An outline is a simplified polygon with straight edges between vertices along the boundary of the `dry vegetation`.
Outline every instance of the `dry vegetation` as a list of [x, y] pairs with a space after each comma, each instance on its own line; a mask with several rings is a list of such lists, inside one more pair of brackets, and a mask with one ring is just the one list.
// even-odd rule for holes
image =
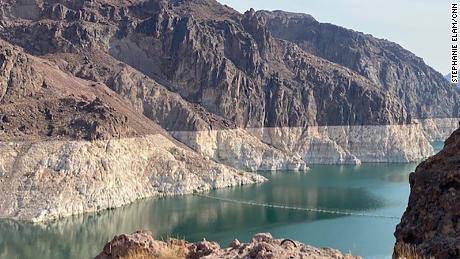
[[395, 245], [394, 252], [394, 258], [401, 259], [433, 259], [433, 257], [428, 257], [422, 256], [417, 253], [417, 247], [414, 245], [409, 244], [400, 242], [399, 242]]
[[185, 245], [185, 241], [172, 239], [167, 242], [167, 246], [161, 248], [158, 254], [151, 254], [147, 249], [143, 249], [129, 250], [129, 254], [120, 259], [182, 259], [186, 258], [187, 253], [187, 249]]

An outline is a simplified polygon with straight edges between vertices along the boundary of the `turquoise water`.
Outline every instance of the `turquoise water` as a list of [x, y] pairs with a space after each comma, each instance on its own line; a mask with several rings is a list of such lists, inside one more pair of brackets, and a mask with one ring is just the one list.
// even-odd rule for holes
[[[289, 237], [312, 245], [332, 247], [368, 258], [390, 258], [394, 241], [393, 233], [398, 220], [393, 219], [338, 215], [261, 207], [219, 201], [192, 195], [188, 196], [146, 200], [118, 209], [95, 214], [71, 217], [45, 225], [34, 225], [5, 220], [0, 220], [0, 258], [71, 258], [92, 258], [102, 249], [105, 243], [118, 233], [129, 233], [139, 229], [151, 230], [157, 238], [178, 237], [193, 241], [199, 240], [205, 237], [209, 240], [215, 240], [225, 247], [234, 237], [244, 242], [257, 232], [270, 232], [276, 237]], [[209, 195], [240, 200], [251, 200], [260, 202], [281, 203], [292, 206], [314, 208], [325, 208], [356, 211], [393, 216], [401, 216], [406, 206], [409, 193], [408, 174], [415, 169], [415, 164], [365, 164], [358, 166], [315, 166], [307, 173], [283, 172], [263, 174], [271, 181], [262, 184], [212, 191]]]
[[444, 141], [434, 141], [436, 142], [432, 142], [432, 145], [435, 153], [437, 153], [442, 150], [442, 149], [444, 146]]

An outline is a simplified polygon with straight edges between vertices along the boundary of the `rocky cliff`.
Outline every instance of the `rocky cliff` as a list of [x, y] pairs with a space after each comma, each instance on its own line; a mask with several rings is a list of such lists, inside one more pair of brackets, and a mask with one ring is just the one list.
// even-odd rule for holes
[[443, 150], [434, 156], [423, 162], [418, 166], [415, 172], [410, 175], [410, 179], [411, 191], [408, 206], [402, 218], [401, 223], [397, 226], [395, 234], [397, 241], [394, 254], [396, 258], [407, 256], [407, 251], [424, 257], [445, 258], [460, 258], [460, 201], [460, 130], [456, 130], [446, 141]]
[[230, 186], [254, 183], [264, 181], [263, 177], [234, 169], [217, 163], [191, 150], [173, 138], [159, 126], [141, 114], [131, 109], [129, 104], [103, 84], [81, 79], [64, 72], [50, 61], [28, 55], [19, 48], [0, 40], [0, 85], [1, 89], [0, 110], [0, 191], [4, 194], [0, 199], [0, 218], [9, 218], [33, 221], [43, 221], [85, 212], [93, 212], [121, 206], [142, 198], [163, 195], [184, 194]]
[[348, 259], [361, 258], [347, 254], [343, 254], [335, 249], [327, 248], [317, 248], [295, 241], [288, 239], [275, 239], [268, 233], [260, 233], [255, 235], [250, 243], [240, 243], [237, 239], [233, 240], [228, 248], [221, 248], [217, 243], [204, 240], [196, 243], [189, 243], [185, 241], [172, 239], [166, 242], [155, 240], [149, 232], [143, 231], [139, 231], [129, 235], [124, 234], [117, 236], [105, 246], [103, 250], [96, 258], [98, 259], [121, 258], [187, 258], [191, 259], [200, 258], [327, 258]]
[[386, 90], [396, 96], [404, 105], [408, 113], [417, 118], [438, 118], [459, 117], [459, 91], [445, 80], [443, 75], [426, 65], [423, 60], [395, 43], [341, 27], [336, 25], [319, 22], [309, 15], [277, 11], [271, 12], [261, 11], [256, 13], [259, 19], [264, 20], [269, 31], [275, 37], [295, 43], [307, 52], [343, 66], [370, 80], [378, 87]]
[[[249, 11], [242, 14], [213, 0], [138, 0], [128, 1], [112, 0], [78, 1], [56, 0], [0, 1], [0, 127], [2, 188], [16, 190], [5, 198], [3, 217], [38, 220], [121, 205], [135, 199], [161, 193], [186, 193], [198, 190], [261, 181], [262, 178], [237, 170], [305, 170], [308, 163], [402, 162], [419, 160], [433, 153], [429, 140], [439, 139], [451, 132], [458, 114], [458, 89], [438, 81], [438, 74], [413, 55], [394, 44], [338, 27], [321, 25], [305, 15]], [[60, 179], [80, 195], [77, 207], [68, 207], [59, 190], [51, 191], [44, 182]], [[100, 182], [80, 194], [77, 178], [90, 179], [100, 174]], [[150, 180], [120, 186], [125, 176]], [[41, 205], [36, 200], [40, 195], [61, 201]], [[122, 188], [115, 198], [106, 193], [108, 186]], [[301, 31], [294, 21], [314, 24]], [[310, 30], [323, 36], [311, 41]], [[110, 153], [111, 144], [125, 152]], [[161, 174], [172, 175], [160, 184]], [[146, 141], [146, 145], [139, 148], [138, 141]], [[134, 152], [141, 152], [144, 156], [136, 157]], [[31, 211], [25, 208], [37, 204]]]
[[[393, 43], [331, 25], [320, 24], [309, 16], [275, 12], [256, 12], [252, 10], [242, 14], [213, 0], [168, 1], [164, 0], [134, 1], [99, 0], [95, 1], [9, 1], [0, 2], [1, 16], [0, 36], [10, 42], [22, 46], [27, 52], [54, 61], [61, 70], [69, 72], [77, 77], [105, 84], [131, 104], [132, 108], [157, 123], [185, 144], [221, 163], [248, 170], [269, 169], [303, 169], [306, 163], [350, 163], [388, 161], [414, 161], [430, 155], [429, 136], [413, 121], [418, 120], [458, 117], [459, 90], [439, 80], [439, 75], [414, 55]], [[366, 130], [363, 135], [371, 136], [386, 133], [379, 140], [342, 132], [350, 132], [349, 127]], [[377, 152], [370, 150], [365, 154], [359, 154], [350, 145], [377, 147]], [[310, 146], [292, 149], [295, 140]], [[267, 141], [271, 134], [281, 139]], [[409, 129], [411, 138], [403, 140]], [[267, 162], [261, 162], [261, 158], [272, 158]], [[233, 143], [232, 138], [245, 140]]]

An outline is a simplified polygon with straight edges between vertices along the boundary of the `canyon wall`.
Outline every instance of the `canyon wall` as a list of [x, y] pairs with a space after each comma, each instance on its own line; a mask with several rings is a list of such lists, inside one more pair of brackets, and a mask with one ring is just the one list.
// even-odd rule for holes
[[124, 2], [98, 0], [90, 3], [85, 1], [32, 1], [26, 2], [7, 0], [0, 5], [3, 20], [0, 35], [9, 42], [22, 47], [29, 53], [50, 61], [62, 71], [109, 88], [136, 112], [143, 115], [198, 152], [227, 165], [246, 170], [302, 170], [309, 163], [405, 162], [422, 159], [432, 154], [428, 141], [444, 139], [453, 129], [454, 121], [442, 118], [459, 117], [459, 90], [449, 85], [442, 76], [413, 54], [394, 43], [333, 25], [319, 23], [309, 15], [249, 10], [242, 14], [213, 0], [191, 1], [165, 1], [161, 0]]
[[[249, 170], [276, 170], [303, 170], [302, 162], [306, 164], [359, 164], [363, 162], [415, 162], [433, 155], [432, 141], [444, 139], [458, 127], [458, 119], [454, 118], [448, 119], [434, 119], [418, 120], [412, 124], [396, 125], [340, 126], [309, 126], [304, 128], [298, 127], [253, 128], [239, 129], [189, 131], [171, 132], [172, 135], [195, 150], [218, 161]], [[265, 150], [261, 147], [271, 147]], [[260, 149], [255, 143], [261, 145]], [[287, 154], [290, 159], [285, 159]]]
[[[164, 0], [26, 1], [6, 0], [0, 3], [0, 124], [2, 191], [9, 194], [0, 200], [1, 216], [36, 221], [117, 206], [151, 195], [184, 193], [259, 181], [264, 179], [238, 170], [306, 170], [309, 163], [405, 162], [418, 160], [433, 154], [429, 141], [444, 139], [457, 124], [456, 119], [442, 119], [459, 117], [460, 90], [439, 80], [439, 75], [411, 53], [391, 43], [341, 28], [324, 26], [319, 31], [330, 43], [331, 52], [321, 49], [307, 37], [297, 40], [278, 33], [272, 15], [251, 10], [242, 14], [213, 0], [169, 1]], [[292, 28], [288, 14], [286, 30], [297, 35], [298, 27]], [[99, 145], [114, 146], [118, 153], [111, 153]], [[353, 48], [345, 48], [335, 42], [344, 42]]]
[[0, 217], [31, 221], [43, 221], [86, 212], [93, 212], [121, 206], [142, 198], [165, 195], [184, 194], [231, 186], [261, 182], [265, 178], [217, 163], [197, 153], [176, 140], [157, 124], [132, 108], [127, 102], [105, 85], [75, 77], [61, 70], [52, 62], [24, 53], [22, 49], [0, 40], [0, 155]]

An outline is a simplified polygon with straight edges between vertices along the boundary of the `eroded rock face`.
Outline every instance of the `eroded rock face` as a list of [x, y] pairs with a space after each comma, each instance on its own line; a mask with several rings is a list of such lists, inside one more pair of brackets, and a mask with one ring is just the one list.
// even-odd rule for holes
[[[260, 11], [255, 14], [260, 19], [265, 20], [268, 29], [274, 37], [287, 40], [295, 43], [305, 51], [348, 68], [367, 78], [376, 84], [394, 94], [403, 102], [406, 109], [414, 118], [443, 117], [458, 117], [460, 96], [458, 89], [443, 78], [443, 75], [424, 64], [423, 60], [395, 43], [331, 24], [319, 22], [309, 15], [276, 11], [272, 12]], [[444, 105], [435, 105], [442, 102]]]
[[[410, 161], [422, 158], [431, 153], [424, 129], [437, 136], [449, 131], [449, 125], [420, 127], [411, 123], [423, 116], [459, 115], [452, 103], [458, 93], [444, 88], [431, 88], [433, 98], [446, 106], [440, 108], [424, 99], [415, 113], [411, 102], [388, 85], [332, 59], [327, 60], [302, 48], [301, 44], [280, 39], [269, 28], [270, 19], [252, 10], [241, 14], [212, 0], [174, 1], [120, 1], [116, 0], [76, 1], [6, 0], [0, 2], [0, 36], [8, 42], [0, 41], [0, 139], [4, 154], [1, 167], [4, 192], [16, 191], [4, 199], [4, 217], [35, 220], [41, 220], [116, 206], [158, 193], [179, 194], [206, 189], [261, 181], [227, 166], [250, 170], [304, 170], [307, 163], [353, 163], [379, 161]], [[107, 182], [99, 181], [91, 188], [101, 198], [75, 193], [78, 184], [76, 175], [87, 180], [107, 174]], [[149, 171], [137, 169], [133, 146], [145, 153], [144, 160], [159, 159], [157, 165], [165, 175], [158, 175], [156, 166], [144, 165]], [[130, 168], [131, 183], [112, 199], [108, 186], [119, 186], [120, 174]], [[107, 154], [99, 145], [107, 142], [118, 144], [130, 160], [125, 160], [122, 154]], [[48, 186], [53, 180], [60, 181], [78, 198], [73, 199]], [[163, 138], [167, 139], [181, 154], [178, 158], [164, 155]], [[207, 168], [209, 175], [193, 174], [197, 168]], [[167, 131], [197, 152], [193, 152], [172, 137]], [[145, 139], [150, 144], [139, 148], [137, 142]], [[54, 203], [39, 202], [37, 197], [46, 197]], [[420, 71], [406, 65], [411, 75]], [[376, 130], [366, 131], [363, 125], [375, 126]], [[139, 183], [139, 178], [146, 175], [150, 180]], [[84, 148], [95, 151], [83, 154]], [[216, 164], [207, 157], [228, 166]], [[406, 87], [409, 83], [405, 81], [399, 85]], [[426, 65], [418, 63], [425, 70]]]
[[[310, 16], [251, 11], [241, 14], [212, 0], [174, 1], [50, 1], [22, 1], [8, 0], [1, 3], [2, 26], [0, 32], [1, 37], [23, 47], [29, 52], [53, 61], [62, 70], [84, 79], [103, 83], [124, 98], [132, 107], [170, 132], [187, 132], [185, 137], [181, 134], [175, 136], [197, 151], [227, 165], [249, 170], [303, 168], [305, 163], [352, 163], [380, 161], [410, 161], [420, 159], [429, 154], [428, 136], [422, 140], [422, 132], [410, 135], [415, 144], [409, 145], [402, 137], [417, 119], [458, 117], [458, 90], [438, 81], [438, 74], [412, 54], [393, 44], [337, 27], [320, 25]], [[358, 137], [344, 137], [343, 133], [350, 133], [348, 126], [383, 126], [378, 131], [365, 131], [366, 137], [385, 132], [378, 142]], [[266, 131], [287, 132], [279, 135], [280, 139], [266, 142], [266, 134], [252, 134], [252, 129], [266, 132], [265, 128], [275, 128]], [[224, 133], [212, 143], [189, 131], [207, 131], [210, 136], [217, 130]], [[308, 127], [344, 127], [318, 134]], [[353, 143], [355, 147], [376, 147], [381, 149], [361, 150], [374, 155], [360, 154], [348, 143]], [[286, 144], [297, 140], [308, 146], [294, 149]], [[320, 34], [321, 42], [304, 36]], [[241, 143], [228, 143], [235, 136], [241, 137]], [[320, 48], [325, 40], [330, 45], [325, 51]], [[298, 24], [311, 24], [301, 32]], [[401, 125], [401, 131], [393, 130], [393, 125]], [[436, 134], [435, 127], [427, 127], [431, 133]], [[300, 137], [296, 136], [298, 131], [306, 134]], [[380, 49], [385, 54], [383, 60], [379, 53]], [[453, 130], [445, 126], [445, 133]], [[386, 140], [397, 140], [388, 145]], [[299, 39], [290, 37], [297, 34]], [[323, 29], [316, 31], [317, 25]]]
[[[458, 108], [455, 104], [458, 97], [458, 90], [444, 83], [439, 82], [437, 74], [412, 54], [383, 41], [368, 37], [362, 37], [371, 43], [355, 44], [352, 32], [338, 33], [342, 28], [325, 28], [318, 33], [321, 37], [338, 36], [326, 42], [350, 42], [348, 49], [342, 51], [339, 46], [326, 47], [351, 58], [360, 54], [381, 49], [388, 53], [383, 62], [378, 54], [361, 55], [366, 62], [357, 61], [343, 62], [341, 58], [304, 48], [302, 42], [278, 34], [274, 24], [278, 17], [274, 15], [251, 11], [241, 14], [212, 0], [202, 1], [140, 1], [124, 2], [107, 0], [93, 2], [79, 1], [75, 2], [47, 1], [35, 4], [34, 14], [16, 23], [17, 17], [23, 17], [13, 10], [31, 9], [16, 1], [7, 1], [2, 5], [4, 24], [0, 33], [8, 40], [22, 46], [32, 53], [41, 55], [53, 53], [89, 53], [88, 48], [102, 51], [135, 68], [185, 99], [204, 108], [215, 115], [220, 116], [240, 127], [299, 127], [307, 125], [367, 125], [408, 123], [413, 118], [440, 117], [458, 117]], [[287, 33], [302, 35], [310, 32], [296, 33], [298, 28], [291, 28], [290, 16], [286, 15], [287, 25], [282, 24]], [[380, 69], [369, 74], [355, 67], [355, 62], [367, 67]], [[401, 70], [408, 70], [411, 76], [400, 78]], [[434, 93], [428, 97], [419, 93], [427, 89]], [[435, 101], [447, 104], [440, 108], [431, 104]], [[88, 62], [98, 62], [94, 56], [87, 55]], [[397, 62], [389, 62], [395, 55]], [[325, 45], [315, 42], [314, 47]], [[357, 52], [353, 52], [356, 44]], [[375, 47], [374, 41], [380, 48]]]
[[445, 146], [441, 152], [425, 161], [418, 166], [415, 172], [410, 175], [411, 192], [408, 206], [402, 218], [401, 223], [397, 226], [395, 234], [397, 241], [394, 255], [397, 257], [402, 256], [400, 247], [408, 244], [412, 246], [418, 255], [437, 258], [460, 258], [460, 130], [456, 130], [445, 142]]
[[226, 187], [261, 182], [266, 179], [261, 176], [240, 171], [214, 162], [176, 144], [160, 134], [140, 137], [92, 141], [62, 141], [4, 142], [0, 143], [0, 167], [2, 171], [0, 178], [0, 191], [4, 194], [0, 200], [0, 218], [9, 218], [38, 222], [88, 212], [93, 212], [122, 206], [143, 198], [166, 195], [180, 195]]
[[250, 243], [241, 243], [237, 240], [232, 241], [228, 248], [221, 248], [217, 243], [204, 240], [196, 243], [190, 243], [173, 239], [166, 242], [154, 240], [151, 233], [144, 231], [139, 231], [129, 235], [124, 234], [116, 237], [105, 246], [103, 250], [96, 258], [99, 259], [123, 258], [129, 255], [133, 258], [160, 257], [166, 254], [176, 256], [173, 258], [187, 258], [191, 259], [206, 258], [305, 258], [327, 258], [346, 259], [361, 258], [356, 256], [348, 255], [343, 254], [337, 250], [329, 248], [316, 248], [299, 242], [286, 239], [275, 239], [268, 233], [260, 233], [255, 235]]
[[0, 70], [2, 97], [0, 101], [0, 190], [3, 194], [0, 198], [0, 217], [31, 221], [44, 221], [81, 213], [98, 211], [122, 206], [143, 198], [164, 195], [178, 195], [237, 185], [248, 184], [264, 181], [264, 177], [243, 172], [215, 162], [191, 150], [170, 136], [164, 129], [134, 110], [116, 93], [103, 84], [78, 78], [62, 71], [49, 61], [26, 54], [19, 48], [0, 40], [0, 51], [3, 62]]

